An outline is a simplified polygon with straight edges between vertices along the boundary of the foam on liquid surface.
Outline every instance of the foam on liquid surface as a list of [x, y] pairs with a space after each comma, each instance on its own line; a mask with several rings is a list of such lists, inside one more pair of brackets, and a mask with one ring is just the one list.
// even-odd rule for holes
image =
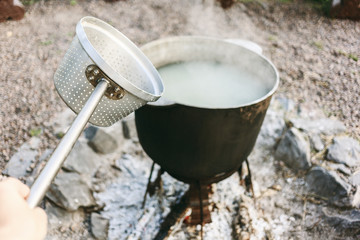
[[173, 101], [177, 103], [199, 107], [210, 108], [229, 108], [244, 105], [252, 102], [266, 95], [269, 91], [263, 82], [254, 75], [235, 66], [212, 61], [193, 61], [189, 62], [182, 62], [174, 64], [170, 64], [159, 68], [158, 70], [162, 78], [165, 88], [163, 99]]

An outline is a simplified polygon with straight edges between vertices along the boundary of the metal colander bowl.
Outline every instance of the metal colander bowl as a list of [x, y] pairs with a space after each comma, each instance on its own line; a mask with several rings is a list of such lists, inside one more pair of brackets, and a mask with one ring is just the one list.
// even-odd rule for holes
[[55, 87], [62, 99], [74, 112], [78, 114], [73, 123], [56, 148], [40, 174], [32, 186], [27, 201], [31, 208], [37, 206], [45, 194], [51, 183], [67, 157], [88, 121], [97, 126], [109, 126], [121, 119], [150, 101], [156, 101], [161, 95], [163, 91], [163, 85], [157, 70], [145, 56], [133, 43], [117, 30], [101, 20], [91, 17], [84, 17], [78, 23], [76, 29], [76, 35], [58, 68], [54, 77]]
[[54, 76], [55, 87], [62, 99], [75, 113], [79, 113], [95, 88], [86, 75], [86, 72], [89, 66], [98, 67], [105, 77], [112, 83], [121, 87], [123, 91], [121, 97], [115, 98], [103, 97], [94, 112], [89, 121], [93, 124], [99, 126], [109, 126], [113, 124], [145, 104], [149, 101], [156, 101], [161, 95], [163, 91], [163, 86], [159, 75], [151, 63], [139, 49], [127, 38], [113, 27], [101, 20], [91, 17], [84, 17], [78, 23], [76, 29], [76, 35], [58, 68]]

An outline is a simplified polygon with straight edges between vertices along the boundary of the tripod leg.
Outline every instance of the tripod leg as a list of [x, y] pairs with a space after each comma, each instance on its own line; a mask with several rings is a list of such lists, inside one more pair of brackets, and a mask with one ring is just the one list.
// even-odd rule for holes
[[143, 209], [144, 207], [146, 202], [146, 198], [147, 194], [149, 191], [151, 183], [152, 174], [154, 169], [155, 163], [154, 161], [153, 163], [150, 171], [150, 175], [149, 175], [147, 187], [144, 195], [142, 206]]
[[255, 205], [256, 205], [256, 200], [253, 187], [252, 180], [251, 170], [250, 169], [248, 159], [245, 160], [247, 166], [248, 174], [245, 179], [245, 182], [247, 190], [250, 188], [251, 191], [253, 196]]

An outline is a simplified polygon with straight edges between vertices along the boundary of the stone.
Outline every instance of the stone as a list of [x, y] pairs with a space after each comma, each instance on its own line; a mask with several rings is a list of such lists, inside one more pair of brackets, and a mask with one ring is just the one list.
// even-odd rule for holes
[[114, 152], [117, 149], [118, 145], [116, 139], [112, 136], [101, 129], [93, 126], [89, 126], [85, 131], [85, 135], [88, 140], [89, 140], [88, 144], [95, 152], [103, 154], [106, 154]]
[[77, 173], [89, 176], [93, 176], [97, 169], [101, 163], [101, 161], [100, 156], [93, 151], [88, 145], [88, 144], [83, 141], [78, 140], [74, 146], [74, 147], [69, 155], [63, 165], [64, 166], [62, 167], [68, 171], [78, 172]]
[[350, 180], [352, 184], [356, 186], [360, 186], [360, 170], [356, 171], [351, 177]]
[[137, 134], [135, 122], [135, 116], [133, 113], [129, 115], [121, 120], [122, 128], [123, 135], [125, 139], [138, 139]]
[[326, 156], [328, 160], [344, 164], [350, 167], [354, 167], [360, 165], [360, 146], [359, 142], [352, 138], [346, 136], [342, 136], [340, 137], [335, 137], [333, 140], [333, 144], [328, 147], [327, 151], [328, 151]]
[[93, 197], [92, 192], [89, 187], [86, 183], [78, 173], [68, 172], [60, 172], [55, 179], [51, 185], [46, 195], [49, 199], [57, 205], [69, 211], [75, 211], [81, 207], [91, 207], [96, 205], [95, 201]]
[[352, 202], [352, 206], [356, 208], [360, 208], [360, 186], [357, 186], [356, 189], [356, 191], [353, 197]]
[[358, 233], [360, 226], [360, 211], [358, 210], [351, 210], [340, 212], [335, 212], [331, 211], [326, 208], [323, 208], [322, 210], [324, 217], [324, 221], [332, 227], [336, 229], [337, 232], [342, 232], [342, 234], [346, 234], [348, 236], [354, 236], [354, 234], [360, 234]]
[[91, 229], [92, 233], [97, 240], [105, 240], [107, 239], [109, 224], [109, 220], [101, 216], [100, 214], [93, 212], [91, 215]]
[[80, 210], [72, 212], [67, 211], [64, 209], [60, 208], [53, 204], [49, 202], [46, 202], [45, 206], [46, 206], [45, 210], [47, 214], [48, 217], [49, 227], [53, 229], [56, 228], [62, 227], [66, 228], [70, 228], [75, 223], [80, 223], [84, 221], [85, 215], [83, 210]]
[[291, 99], [282, 97], [278, 97], [277, 99], [276, 97], [277, 102], [280, 104], [281, 108], [285, 110], [286, 112], [290, 112], [295, 110], [295, 102]]
[[31, 164], [36, 166], [34, 167], [30, 175], [26, 177], [26, 185], [30, 187], [31, 187], [37, 177], [38, 176], [45, 165], [46, 164], [46, 160], [49, 159], [54, 149], [45, 149], [39, 157], [39, 158], [36, 165], [35, 163]]
[[295, 171], [302, 170], [306, 170], [311, 167], [310, 158], [310, 145], [301, 132], [295, 128], [290, 128], [285, 134], [279, 143], [275, 153], [275, 158], [282, 161], [290, 168]]
[[292, 118], [288, 121], [292, 124], [292, 126], [303, 131], [308, 132], [330, 136], [338, 134], [343, 133], [347, 130], [345, 126], [341, 121], [327, 118], [313, 119]]
[[133, 178], [135, 178], [138, 176], [140, 176], [145, 173], [142, 168], [142, 167], [138, 165], [132, 156], [128, 154], [123, 154], [120, 158], [116, 160], [114, 165], [112, 166], [114, 167], [122, 172], [123, 172], [124, 175], [129, 176]]
[[127, 121], [122, 121], [122, 126], [123, 134], [125, 139], [131, 139], [130, 132], [131, 132], [130, 129], [129, 125]]
[[27, 143], [28, 143], [28, 145], [29, 149], [33, 150], [37, 150], [39, 147], [41, 142], [40, 138], [36, 137], [31, 137]]
[[319, 166], [315, 166], [310, 170], [306, 176], [306, 180], [307, 184], [311, 191], [312, 191], [318, 195], [329, 199], [330, 200], [338, 200], [347, 196], [351, 188], [351, 186], [341, 179], [336, 173], [337, 172], [329, 171]]
[[261, 144], [262, 145], [271, 147], [275, 145], [278, 140], [282, 135], [286, 126], [285, 122], [283, 118], [280, 114], [273, 110], [269, 109], [266, 115], [263, 123], [257, 140], [257, 144]]
[[329, 166], [332, 170], [337, 171], [347, 176], [350, 176], [351, 174], [351, 170], [349, 168], [342, 164], [338, 164], [332, 163], [333, 164], [329, 164]]
[[65, 134], [69, 128], [76, 117], [76, 114], [69, 108], [67, 108], [63, 111], [55, 114], [55, 116], [48, 121], [43, 123], [46, 126], [51, 127], [53, 128], [55, 133], [60, 136]]
[[84, 132], [86, 138], [90, 140], [90, 139], [95, 138], [93, 137], [97, 134], [96, 133], [99, 129], [99, 128], [94, 126], [90, 126], [86, 128]]
[[31, 166], [37, 161], [37, 157], [38, 153], [37, 149], [40, 143], [40, 139], [36, 137], [32, 137], [29, 141], [23, 144], [18, 150], [11, 158], [9, 162], [7, 164], [3, 173], [16, 178], [24, 177], [30, 175], [33, 169]]
[[322, 151], [325, 147], [323, 142], [321, 138], [318, 134], [311, 134], [311, 133], [307, 136], [309, 136], [311, 145], [313, 149], [317, 151], [317, 152]]

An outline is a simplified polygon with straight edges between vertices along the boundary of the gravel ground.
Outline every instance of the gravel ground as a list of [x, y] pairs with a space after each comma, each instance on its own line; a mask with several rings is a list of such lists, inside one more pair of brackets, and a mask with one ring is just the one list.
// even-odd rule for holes
[[360, 119], [360, 110], [359, 106], [360, 98], [360, 59], [360, 22], [328, 19], [322, 16], [307, 5], [285, 4], [273, 4], [263, 7], [256, 5], [247, 5], [249, 14], [257, 27], [266, 32], [267, 38], [264, 42], [260, 42], [280, 72], [281, 82], [279, 93], [293, 99], [298, 103], [305, 103], [317, 108], [322, 109], [327, 116], [334, 116], [343, 121], [350, 130], [354, 137], [359, 138], [360, 129], [359, 125]]
[[281, 82], [278, 94], [285, 96], [304, 106], [322, 109], [327, 116], [333, 116], [343, 121], [350, 130], [350, 134], [358, 138], [360, 134], [359, 122], [360, 116], [359, 102], [360, 88], [360, 60], [356, 60], [360, 55], [360, 22], [345, 20], [335, 20], [326, 18], [312, 6], [301, 1], [295, 1], [291, 3], [267, 2], [237, 2], [230, 8], [224, 11], [215, 0], [198, 0], [191, 3], [179, 0], [170, 1], [162, 0], [152, 0], [146, 1], [134, 0], [122, 1], [110, 4], [103, 1], [77, 1], [75, 5], [68, 1], [40, 1], [27, 7], [27, 13], [22, 21], [9, 21], [0, 24], [0, 79], [2, 87], [0, 89], [0, 169], [3, 169], [6, 163], [17, 148], [32, 135], [40, 135], [42, 139], [42, 149], [54, 147], [57, 141], [56, 133], [50, 126], [54, 115], [66, 108], [58, 96], [53, 85], [53, 75], [75, 33], [75, 25], [82, 16], [90, 15], [103, 19], [121, 31], [139, 46], [156, 39], [176, 35], [202, 35], [229, 38], [241, 38], [254, 41], [263, 47], [265, 56], [271, 59], [280, 72]]

